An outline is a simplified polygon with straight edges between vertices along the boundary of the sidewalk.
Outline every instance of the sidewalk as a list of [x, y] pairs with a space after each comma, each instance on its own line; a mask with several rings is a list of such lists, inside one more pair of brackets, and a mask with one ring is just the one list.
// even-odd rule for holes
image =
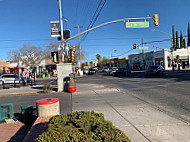
[[156, 109], [142, 101], [130, 95], [130, 92], [122, 92], [118, 89], [112, 88], [108, 88], [102, 85], [86, 84], [78, 84], [77, 89], [80, 90], [73, 94], [73, 111], [88, 110], [96, 110], [94, 111], [104, 113], [105, 119], [109, 120], [117, 127], [124, 131], [129, 138], [134, 142], [146, 142], [150, 141], [155, 142], [190, 142], [190, 134], [189, 136], [190, 128], [190, 124], [186, 123], [182, 121], [169, 116], [166, 114]]
[[[172, 117], [154, 108], [148, 104], [134, 97], [128, 92], [123, 92], [116, 88], [110, 88], [102, 85], [88, 84], [83, 84], [77, 83], [77, 92], [72, 95], [73, 96], [72, 111], [93, 110], [104, 114], [106, 120], [110, 120], [115, 126], [124, 131], [127, 136], [134, 142], [150, 142], [148, 141], [157, 142], [190, 142], [190, 134], [189, 136], [190, 128], [190, 124], [187, 123]], [[39, 132], [40, 128], [38, 127], [32, 127], [38, 129], [38, 131], [33, 128], [31, 132], [36, 132], [41, 133], [43, 132]], [[4, 135], [3, 135], [0, 132], [0, 141], [5, 142], [1, 140]], [[9, 127], [4, 127], [5, 131], [11, 130]], [[12, 132], [12, 136], [9, 134], [9, 139], [14, 135]], [[18, 130], [23, 126], [18, 126], [17, 129]], [[2, 126], [0, 123], [0, 130]], [[32, 135], [31, 133], [28, 134]]]

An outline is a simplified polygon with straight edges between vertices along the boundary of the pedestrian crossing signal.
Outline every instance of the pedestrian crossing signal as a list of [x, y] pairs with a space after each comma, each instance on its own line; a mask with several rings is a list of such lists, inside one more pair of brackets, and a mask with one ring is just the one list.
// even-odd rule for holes
[[52, 61], [55, 63], [58, 63], [59, 59], [58, 56], [58, 52], [51, 52]]

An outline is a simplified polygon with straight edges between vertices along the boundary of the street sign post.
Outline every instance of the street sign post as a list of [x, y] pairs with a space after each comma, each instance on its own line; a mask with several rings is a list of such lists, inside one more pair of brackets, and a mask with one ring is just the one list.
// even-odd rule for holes
[[125, 25], [126, 28], [148, 28], [149, 26], [149, 22], [126, 22]]
[[149, 47], [138, 47], [139, 50], [148, 50]]

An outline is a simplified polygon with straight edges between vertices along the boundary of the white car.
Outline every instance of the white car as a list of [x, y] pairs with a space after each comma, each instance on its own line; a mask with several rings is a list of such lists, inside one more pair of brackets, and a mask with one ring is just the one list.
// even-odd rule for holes
[[0, 83], [2, 84], [3, 83], [7, 84], [20, 83], [21, 78], [17, 75], [15, 74], [2, 74], [4, 75], [0, 76]]
[[117, 67], [113, 67], [111, 68], [110, 69], [107, 73], [109, 75], [113, 75], [114, 73], [115, 72], [119, 69]]

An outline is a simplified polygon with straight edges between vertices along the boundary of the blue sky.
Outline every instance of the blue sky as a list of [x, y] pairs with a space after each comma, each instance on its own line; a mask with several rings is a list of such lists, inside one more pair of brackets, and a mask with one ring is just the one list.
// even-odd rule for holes
[[[57, 0], [0, 0], [0, 50], [1, 48], [0, 57], [1, 60], [6, 60], [8, 51], [16, 49], [23, 46], [24, 43], [30, 42], [32, 45], [44, 48], [44, 45], [49, 43], [48, 39], [55, 39], [50, 37], [50, 21], [55, 21], [59, 20], [58, 4]], [[190, 20], [190, 8], [189, 10], [190, 0], [162, 0], [158, 1], [150, 0], [107, 0], [107, 1], [98, 18], [94, 26], [114, 20], [135, 17], [146, 17], [147, 15], [152, 16], [152, 14], [159, 14], [159, 18], [160, 26], [155, 28], [171, 34], [173, 24], [178, 32], [182, 31], [183, 35], [187, 35], [187, 25]], [[150, 27], [141, 29], [126, 29], [123, 22], [116, 23], [105, 26], [90, 32], [89, 33], [85, 40], [82, 41], [81, 48], [87, 53], [85, 61], [94, 59], [98, 52], [101, 56], [110, 57], [111, 55], [116, 56], [132, 49], [133, 42], [139, 44], [144, 40], [144, 42], [158, 40], [169, 39], [169, 36], [160, 32], [152, 31], [150, 30], [156, 27], [153, 26], [153, 20], [148, 20], [150, 23]], [[67, 27], [71, 32], [71, 36], [77, 35], [77, 29], [75, 27], [79, 25], [84, 27], [80, 29], [81, 32], [86, 30], [95, 11], [100, 1], [101, 0], [62, 0], [62, 4], [63, 16], [68, 20]], [[169, 49], [171, 44], [170, 41], [159, 43], [151, 43], [154, 45]], [[69, 42], [69, 44], [78, 45], [78, 40], [77, 38]], [[137, 49], [121, 56], [126, 56], [133, 53], [139, 53], [139, 49]], [[150, 47], [149, 50], [157, 50], [154, 48]], [[117, 53], [113, 52], [117, 49]]]

